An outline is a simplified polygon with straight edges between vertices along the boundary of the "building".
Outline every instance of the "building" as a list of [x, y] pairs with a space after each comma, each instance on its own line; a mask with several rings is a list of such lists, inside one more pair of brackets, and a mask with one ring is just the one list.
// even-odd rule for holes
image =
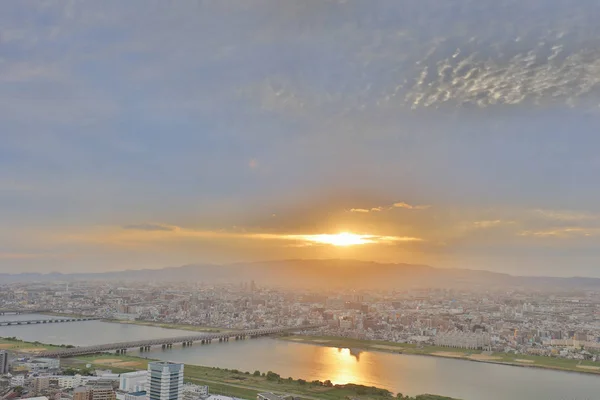
[[183, 400], [195, 400], [202, 399], [207, 396], [209, 396], [209, 386], [202, 386], [188, 383], [183, 386], [182, 392]]
[[147, 396], [147, 392], [143, 391], [138, 391], [140, 392], [129, 393], [125, 394], [124, 399], [125, 400], [146, 400]]
[[73, 400], [90, 400], [91, 394], [91, 392], [85, 387], [78, 387], [74, 389], [73, 394]]
[[268, 392], [270, 393], [261, 393], [257, 394], [257, 400], [294, 400], [294, 396], [288, 395], [278, 395]]
[[79, 374], [72, 376], [65, 375], [63, 376], [57, 376], [57, 383], [59, 388], [64, 389], [72, 389], [84, 385], [89, 378], [90, 377], [84, 377]]
[[0, 350], [0, 375], [4, 375], [9, 373], [9, 371], [8, 352], [4, 350]]
[[24, 386], [25, 382], [25, 375], [23, 374], [17, 374], [19, 375], [14, 375], [12, 376], [10, 381], [10, 385], [14, 387], [15, 386]]
[[50, 386], [50, 378], [49, 376], [45, 376], [43, 377], [38, 377], [34, 378], [33, 383], [33, 387], [35, 392], [38, 393], [49, 388]]
[[28, 371], [33, 372], [41, 372], [45, 371], [56, 370], [60, 368], [60, 360], [51, 358], [36, 358], [29, 362], [22, 364]]
[[184, 365], [180, 363], [166, 362], [150, 362], [148, 365], [148, 379], [147, 388], [149, 400], [182, 400], [183, 379]]
[[119, 390], [130, 393], [137, 392], [146, 391], [146, 386], [148, 371], [136, 371], [134, 372], [124, 373], [120, 375], [120, 379]]
[[116, 395], [111, 381], [106, 381], [101, 380], [97, 381], [88, 382], [86, 389], [90, 392], [90, 396], [88, 400], [116, 400]]
[[475, 333], [455, 331], [456, 332], [441, 333], [435, 336], [434, 342], [436, 346], [450, 347], [472, 349], [483, 349], [487, 347], [491, 344], [491, 339], [489, 333]]

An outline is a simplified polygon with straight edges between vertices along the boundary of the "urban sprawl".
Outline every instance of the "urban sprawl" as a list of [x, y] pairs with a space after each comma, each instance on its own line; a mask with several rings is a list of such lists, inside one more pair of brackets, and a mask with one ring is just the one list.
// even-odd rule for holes
[[[252, 281], [226, 285], [205, 285], [201, 284], [81, 282], [10, 284], [3, 286], [0, 292], [0, 313], [40, 311], [68, 316], [82, 316], [131, 322], [142, 321], [159, 324], [188, 325], [207, 328], [244, 330], [304, 325], [309, 324], [323, 326], [302, 334], [412, 344], [416, 346], [437, 346], [481, 351], [553, 357], [600, 362], [600, 294], [593, 291], [557, 291], [506, 289], [491, 291], [478, 290], [420, 289], [397, 291], [316, 291], [280, 289], [262, 286]], [[39, 358], [0, 350], [0, 399], [29, 397], [77, 400], [182, 400], [217, 399], [226, 397], [209, 394], [209, 387], [183, 383], [183, 364], [150, 362], [147, 370], [119, 374], [98, 370], [88, 376], [77, 374], [66, 374], [58, 359]], [[270, 393], [259, 394], [259, 399], [274, 399], [279, 397]]]

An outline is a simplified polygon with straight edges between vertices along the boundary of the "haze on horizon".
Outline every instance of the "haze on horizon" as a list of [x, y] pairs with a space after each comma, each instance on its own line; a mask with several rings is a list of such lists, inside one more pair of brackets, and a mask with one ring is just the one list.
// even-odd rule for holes
[[1, 2], [0, 7], [0, 251], [0, 272], [86, 272], [161, 267], [203, 262], [223, 263], [272, 259], [342, 258], [490, 270], [522, 275], [600, 276], [600, 135], [600, 2], [582, 0], [574, 6], [567, 0], [423, 0], [418, 2], [333, 0], [293, 2], [270, 0], [226, 1], [49, 1]]

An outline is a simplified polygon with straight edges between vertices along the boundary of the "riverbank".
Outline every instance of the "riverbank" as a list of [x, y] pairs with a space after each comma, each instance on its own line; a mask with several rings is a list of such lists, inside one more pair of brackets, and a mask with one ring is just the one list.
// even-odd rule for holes
[[[280, 394], [293, 394], [308, 400], [345, 400], [349, 398], [360, 400], [390, 400], [395, 398], [392, 393], [384, 389], [351, 384], [341, 385], [334, 385], [328, 381], [322, 382], [318, 381], [308, 382], [302, 379], [284, 378], [271, 371], [264, 371], [244, 372], [233, 369], [226, 369], [186, 364], [184, 370], [184, 378], [186, 382], [209, 386], [212, 393], [250, 399], [256, 398], [258, 393], [269, 392]], [[147, 363], [153, 359], [124, 355], [103, 354], [97, 355], [82, 356], [60, 360], [66, 367], [77, 368], [89, 364], [96, 368], [107, 368], [116, 373], [120, 373], [147, 368]], [[405, 396], [402, 400], [458, 400], [434, 395], [422, 395], [414, 398]]]
[[0, 350], [8, 350], [13, 352], [25, 354], [29, 354], [36, 353], [40, 351], [53, 350], [57, 349], [66, 348], [66, 346], [46, 344], [38, 342], [28, 342], [20, 340], [15, 337], [5, 337], [0, 339]]
[[161, 322], [147, 321], [108, 319], [103, 319], [103, 321], [114, 323], [135, 325], [157, 327], [168, 329], [172, 329], [194, 331], [199, 332], [210, 333], [229, 332], [233, 332], [237, 330], [232, 329], [228, 329], [205, 326], [200, 326], [184, 324], [162, 323]]
[[[110, 318], [103, 318], [102, 321], [106, 322], [124, 324], [155, 327], [170, 329], [184, 330], [208, 333], [231, 332], [237, 331], [235, 329], [231, 329], [208, 326], [201, 326], [186, 324], [165, 323], [153, 321], [125, 320]], [[75, 314], [52, 312], [43, 312], [42, 315], [70, 318], [82, 318], [89, 317], [89, 315]]]
[[432, 346], [420, 346], [412, 344], [354, 339], [329, 336], [311, 336], [294, 335], [278, 337], [281, 340], [292, 341], [298, 343], [305, 343], [330, 347], [336, 347], [403, 354], [451, 358], [469, 361], [499, 364], [522, 367], [550, 369], [571, 372], [600, 375], [600, 363], [584, 360], [575, 360], [552, 357], [525, 355], [525, 354], [491, 353], [474, 350], [469, 350]]

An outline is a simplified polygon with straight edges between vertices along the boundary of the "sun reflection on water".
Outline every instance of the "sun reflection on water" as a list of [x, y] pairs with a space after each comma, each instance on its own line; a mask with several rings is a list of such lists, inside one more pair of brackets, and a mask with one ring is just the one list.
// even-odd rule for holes
[[347, 348], [327, 348], [325, 354], [326, 357], [330, 359], [331, 362], [336, 368], [330, 372], [330, 379], [333, 384], [345, 384], [349, 383], [362, 382], [364, 378], [360, 367], [359, 366], [359, 353]]

